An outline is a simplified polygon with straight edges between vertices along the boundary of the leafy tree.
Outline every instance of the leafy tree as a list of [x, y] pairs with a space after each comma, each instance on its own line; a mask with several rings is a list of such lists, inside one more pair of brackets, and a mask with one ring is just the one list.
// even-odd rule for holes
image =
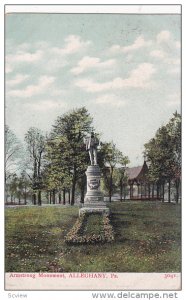
[[176, 112], [167, 124], [158, 129], [154, 138], [152, 138], [149, 142], [145, 144], [145, 152], [147, 156], [147, 161], [150, 163], [149, 168], [149, 179], [154, 182], [161, 183], [163, 186], [163, 193], [164, 191], [164, 184], [166, 180], [169, 184], [168, 199], [170, 203], [170, 192], [171, 180], [175, 180], [177, 187], [177, 192], [176, 201], [178, 201], [179, 194], [178, 192], [180, 180], [181, 170], [181, 116]]
[[45, 188], [50, 192], [48, 193], [52, 193], [53, 203], [54, 204], [56, 203], [55, 198], [56, 192], [60, 193], [59, 194], [59, 201], [61, 204], [61, 192], [63, 192], [63, 203], [64, 205], [66, 201], [65, 198], [65, 193], [71, 186], [71, 179], [69, 171], [66, 165], [62, 159], [62, 150], [65, 143], [63, 138], [55, 138], [49, 137], [47, 140], [46, 149], [46, 153], [45, 157], [46, 163], [44, 172], [44, 176]]
[[50, 136], [50, 139], [48, 145], [54, 145], [49, 147], [48, 152], [48, 156], [50, 156], [50, 163], [53, 169], [51, 173], [51, 184], [54, 184], [56, 187], [55, 180], [59, 181], [62, 188], [69, 188], [69, 181], [71, 188], [71, 205], [73, 205], [75, 200], [75, 191], [77, 182], [83, 177], [87, 167], [88, 161], [88, 154], [85, 150], [83, 140], [91, 130], [92, 119], [89, 114], [85, 107], [73, 110], [57, 118]]
[[86, 180], [86, 175], [85, 172], [77, 182], [78, 187], [80, 191], [80, 203], [84, 203], [85, 194]]
[[38, 195], [38, 205], [41, 205], [41, 199], [42, 179], [42, 172], [43, 158], [45, 147], [45, 138], [44, 136], [38, 128], [32, 127], [26, 132], [25, 139], [27, 146], [27, 150], [29, 154], [29, 167], [31, 171], [31, 175], [28, 174], [32, 183], [33, 197], [33, 201], [35, 205], [36, 203], [36, 192]]
[[176, 191], [176, 202], [178, 202], [179, 196], [179, 192], [181, 173], [181, 115], [176, 112], [175, 112], [167, 125], [168, 134], [169, 134], [171, 141], [172, 154], [171, 171], [173, 175], [172, 177], [173, 177], [175, 183]]
[[114, 186], [113, 181], [114, 169], [117, 167], [126, 166], [127, 163], [129, 163], [129, 161], [128, 157], [124, 156], [120, 150], [118, 150], [113, 142], [109, 142], [105, 143], [102, 143], [100, 151], [101, 161], [101, 167], [104, 175], [104, 179], [105, 185], [107, 188], [109, 192], [109, 200], [111, 203], [111, 199], [113, 192], [113, 188]]
[[126, 168], [126, 164], [130, 162], [127, 160], [125, 164], [123, 166], [116, 168], [115, 173], [116, 181], [116, 185], [119, 186], [120, 192], [120, 201], [124, 200], [123, 199], [123, 195], [125, 200], [126, 192], [125, 188], [127, 185], [127, 175], [125, 173]]

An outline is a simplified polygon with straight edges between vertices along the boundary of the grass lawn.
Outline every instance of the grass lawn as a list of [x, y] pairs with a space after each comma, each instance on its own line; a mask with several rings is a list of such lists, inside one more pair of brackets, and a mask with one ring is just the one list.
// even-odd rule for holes
[[90, 214], [87, 219], [87, 221], [85, 225], [84, 232], [89, 235], [95, 234], [97, 235], [102, 234], [104, 230], [103, 225], [103, 219], [101, 215], [102, 214], [97, 214], [93, 213], [95, 214]]
[[[180, 205], [156, 202], [139, 202], [111, 203], [111, 221], [115, 234], [115, 241], [110, 243], [91, 245], [83, 245], [69, 246], [64, 242], [64, 238], [67, 233], [71, 229], [78, 217], [78, 207], [57, 207], [53, 206], [49, 207], [34, 207], [6, 208], [6, 235], [6, 272], [180, 272], [181, 266], [181, 218]], [[92, 226], [96, 225], [95, 220], [91, 220]], [[89, 225], [88, 232], [92, 230]]]

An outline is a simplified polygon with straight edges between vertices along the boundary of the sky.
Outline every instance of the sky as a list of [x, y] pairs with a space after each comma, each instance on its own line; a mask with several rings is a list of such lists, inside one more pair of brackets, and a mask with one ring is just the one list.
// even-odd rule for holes
[[181, 27], [180, 15], [94, 14], [50, 14], [15, 13], [6, 15], [6, 99], [5, 106], [6, 122], [22, 142], [27, 130], [32, 126], [40, 128], [44, 132], [49, 132], [57, 117], [74, 108], [85, 106], [93, 118], [95, 130], [101, 134], [101, 141], [113, 141], [122, 152], [130, 158], [130, 166], [136, 166], [143, 163], [143, 156], [144, 144], [152, 138], [159, 127], [166, 124], [176, 110], [180, 113], [181, 107], [181, 96], [180, 87], [181, 83], [180, 56], [181, 47], [180, 43]]

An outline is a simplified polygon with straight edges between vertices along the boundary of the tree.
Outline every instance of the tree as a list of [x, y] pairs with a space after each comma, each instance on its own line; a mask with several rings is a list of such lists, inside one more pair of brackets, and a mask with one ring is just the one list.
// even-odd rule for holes
[[20, 182], [21, 194], [24, 199], [24, 203], [26, 206], [27, 202], [27, 197], [29, 193], [30, 189], [30, 180], [28, 178], [28, 174], [27, 176], [26, 171], [22, 171], [21, 173], [20, 180], [19, 178]]
[[34, 205], [36, 205], [36, 192], [38, 195], [38, 205], [41, 205], [41, 199], [42, 179], [42, 170], [43, 158], [45, 146], [45, 138], [43, 134], [42, 134], [40, 130], [34, 127], [31, 127], [27, 132], [25, 136], [25, 140], [27, 145], [27, 150], [29, 154], [29, 162], [30, 166], [29, 166], [32, 173], [31, 175], [28, 174], [32, 182], [33, 198]]
[[21, 154], [22, 146], [21, 144], [14, 133], [9, 127], [7, 124], [5, 127], [5, 183], [6, 183], [11, 174], [15, 173], [19, 167], [19, 161]]
[[45, 159], [46, 162], [44, 170], [44, 184], [45, 188], [50, 194], [50, 199], [52, 196], [53, 200], [53, 204], [56, 204], [55, 197], [57, 191], [59, 194], [59, 201], [61, 204], [61, 192], [63, 192], [63, 204], [67, 203], [66, 202], [65, 197], [65, 192], [70, 188], [71, 178], [69, 172], [69, 171], [66, 167], [62, 159], [62, 151], [63, 139], [49, 137], [47, 140], [46, 146], [46, 150]]
[[[52, 165], [54, 165], [54, 169], [52, 173], [56, 172], [57, 180], [61, 182], [65, 188], [65, 180], [71, 183], [71, 205], [74, 205], [75, 197], [75, 191], [77, 182], [83, 177], [86, 170], [89, 159], [88, 158], [88, 154], [85, 150], [83, 141], [87, 134], [91, 132], [92, 119], [85, 107], [73, 110], [57, 118], [50, 136], [49, 143], [53, 144], [53, 147], [50, 148], [50, 160]], [[60, 170], [57, 175], [57, 168]]]
[[149, 179], [154, 182], [163, 185], [163, 194], [164, 192], [164, 186], [166, 180], [169, 186], [168, 191], [168, 200], [170, 203], [170, 194], [171, 180], [175, 180], [177, 188], [177, 192], [176, 201], [178, 201], [179, 194], [178, 190], [179, 186], [181, 171], [181, 116], [176, 112], [167, 124], [159, 128], [154, 138], [152, 138], [149, 142], [145, 144], [145, 151], [147, 158], [148, 163], [149, 161]]
[[16, 174], [12, 174], [12, 176], [10, 176], [7, 178], [6, 185], [6, 204], [8, 204], [8, 199], [10, 195], [10, 202], [12, 205], [14, 198], [15, 200], [15, 196], [17, 185], [15, 187], [15, 183], [14, 183], [17, 177], [17, 175]]
[[127, 175], [125, 173], [126, 168], [126, 164], [130, 162], [128, 161], [127, 161], [120, 167], [116, 168], [115, 172], [116, 182], [117, 186], [119, 186], [120, 192], [120, 201], [124, 200], [123, 199], [123, 195], [125, 200], [126, 192], [125, 188], [127, 185]]
[[176, 191], [176, 202], [178, 202], [179, 198], [179, 191], [181, 180], [180, 181], [181, 175], [181, 115], [176, 112], [175, 112], [167, 125], [167, 130], [170, 137], [171, 143], [172, 154], [171, 167], [171, 171], [173, 175], [172, 177], [173, 177], [175, 183]]
[[109, 193], [109, 200], [111, 203], [111, 199], [113, 192], [113, 178], [114, 170], [116, 166], [126, 166], [127, 163], [129, 163], [129, 160], [127, 156], [124, 156], [120, 150], [118, 150], [113, 142], [108, 142], [106, 143], [102, 143], [100, 153], [101, 158], [102, 156], [102, 162], [101, 167], [104, 175], [105, 185], [107, 186]]

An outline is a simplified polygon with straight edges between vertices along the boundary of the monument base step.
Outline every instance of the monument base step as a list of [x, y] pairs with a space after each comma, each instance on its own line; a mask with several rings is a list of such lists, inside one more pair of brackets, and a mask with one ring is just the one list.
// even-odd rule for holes
[[85, 202], [83, 206], [84, 207], [91, 207], [95, 208], [104, 207], [102, 208], [106, 207], [106, 203], [102, 201], [101, 202], [97, 201], [93, 201], [91, 202]]
[[98, 207], [84, 207], [79, 210], [79, 216], [85, 213], [101, 213], [107, 215], [111, 214], [110, 213], [110, 209], [104, 206], [100, 207], [102, 206]]

